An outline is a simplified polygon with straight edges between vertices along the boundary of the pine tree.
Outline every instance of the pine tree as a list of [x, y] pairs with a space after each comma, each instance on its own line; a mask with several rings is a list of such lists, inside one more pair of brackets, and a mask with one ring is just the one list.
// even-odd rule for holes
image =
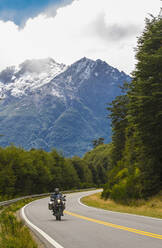
[[[133, 79], [129, 86], [126, 96], [119, 97], [112, 103], [111, 114], [113, 130], [112, 145], [113, 145], [112, 154], [113, 162], [112, 169], [107, 176], [109, 180], [105, 187], [103, 194], [104, 197], [110, 197], [116, 200], [124, 202], [129, 202], [129, 199], [146, 198], [158, 192], [162, 189], [162, 104], [162, 19], [159, 17], [151, 17], [151, 19], [146, 19], [146, 25], [143, 33], [138, 40], [138, 45], [136, 51], [136, 55], [137, 63], [135, 71], [132, 73]], [[124, 103], [124, 97], [126, 101]]]
[[[141, 193], [144, 198], [159, 191], [162, 186], [162, 156], [161, 152], [162, 148], [162, 19], [153, 17], [152, 20], [146, 19], [146, 26], [144, 31], [138, 42], [136, 57], [138, 61], [136, 68], [133, 74], [133, 79], [130, 90], [128, 94], [129, 98], [129, 108], [128, 112], [129, 120], [129, 127], [127, 131], [127, 151], [125, 156], [129, 156], [129, 159], [126, 158], [130, 166], [135, 166], [139, 168], [141, 172]], [[132, 160], [129, 155], [135, 152], [136, 157]], [[133, 142], [133, 151], [131, 145]]]
[[112, 151], [112, 164], [115, 166], [117, 163], [122, 157], [123, 152], [125, 145], [125, 133], [128, 122], [127, 120], [128, 102], [128, 97], [127, 94], [116, 97], [116, 98], [110, 105], [112, 106], [107, 108], [110, 112], [109, 117], [112, 121], [112, 142], [113, 146]]

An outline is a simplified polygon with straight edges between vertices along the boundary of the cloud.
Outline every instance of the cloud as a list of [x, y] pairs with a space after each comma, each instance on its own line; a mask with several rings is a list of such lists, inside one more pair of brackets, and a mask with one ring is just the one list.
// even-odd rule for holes
[[155, 13], [159, 11], [158, 5], [154, 2], [152, 5], [146, 0], [141, 1], [137, 0], [133, 2], [127, 0], [123, 0], [121, 4], [118, 0], [74, 0], [74, 1], [57, 9], [55, 14], [47, 10], [34, 18], [28, 19], [24, 27], [20, 29], [17, 25], [10, 21], [6, 22], [0, 20], [0, 32], [1, 36], [0, 41], [0, 52], [1, 56], [0, 61], [0, 70], [11, 65], [20, 63], [27, 59], [53, 57], [56, 61], [61, 62], [66, 64], [70, 64], [84, 56], [94, 59], [98, 59], [99, 58], [106, 61], [111, 65], [128, 73], [133, 69], [135, 61], [133, 49], [136, 45], [137, 37], [143, 29], [144, 25], [144, 19], [146, 16], [147, 12]]
[[62, 0], [60, 1], [58, 2], [60, 3], [56, 2], [55, 4], [49, 4], [45, 9], [43, 12], [47, 17], [55, 17], [57, 13], [57, 9], [63, 7], [64, 7], [72, 3], [74, 1], [72, 0]]
[[128, 23], [124, 23], [118, 24], [120, 23], [115, 23], [109, 24], [105, 22], [105, 16], [103, 12], [93, 24], [93, 26], [91, 29], [93, 34], [93, 32], [97, 35], [102, 39], [103, 39], [107, 42], [119, 42], [119, 40], [125, 39], [129, 39], [129, 37], [134, 36], [138, 33], [139, 33], [141, 28], [140, 25], [137, 25], [133, 23], [132, 24]]

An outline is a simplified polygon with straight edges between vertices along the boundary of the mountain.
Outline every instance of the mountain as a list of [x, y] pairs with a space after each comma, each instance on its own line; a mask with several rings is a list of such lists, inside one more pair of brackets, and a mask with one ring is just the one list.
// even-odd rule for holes
[[106, 109], [108, 103], [109, 103], [118, 95], [122, 93], [120, 87], [124, 81], [130, 82], [131, 78], [123, 72], [121, 72], [101, 60], [94, 61], [86, 58], [83, 58], [69, 66], [62, 64], [58, 64], [52, 58], [40, 60], [28, 60], [16, 67], [11, 67], [7, 68], [0, 73], [0, 97], [2, 98], [0, 108], [0, 133], [4, 135], [0, 139], [0, 146], [6, 146], [13, 143], [26, 149], [37, 148], [41, 148], [50, 151], [53, 147], [61, 150], [66, 156], [81, 155], [92, 148], [92, 140], [100, 137], [104, 137], [107, 143], [111, 138], [111, 133], [110, 122], [107, 118], [108, 113]]

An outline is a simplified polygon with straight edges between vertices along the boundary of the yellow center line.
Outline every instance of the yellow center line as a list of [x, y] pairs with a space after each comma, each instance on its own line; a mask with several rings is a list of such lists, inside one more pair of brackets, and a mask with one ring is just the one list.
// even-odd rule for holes
[[111, 227], [118, 229], [124, 230], [129, 232], [136, 233], [142, 235], [147, 236], [158, 239], [162, 239], [162, 235], [157, 234], [143, 231], [142, 230], [138, 230], [136, 229], [123, 226], [118, 225], [111, 223], [95, 219], [84, 216], [82, 216], [78, 214], [67, 211], [63, 211], [67, 214], [81, 219], [82, 219], [96, 223]]

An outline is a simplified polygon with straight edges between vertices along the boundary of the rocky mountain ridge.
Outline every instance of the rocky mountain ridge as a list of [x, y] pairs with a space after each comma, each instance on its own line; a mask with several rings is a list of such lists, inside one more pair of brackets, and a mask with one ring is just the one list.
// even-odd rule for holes
[[0, 141], [0, 146], [5, 146], [13, 143], [26, 149], [37, 148], [41, 148], [48, 151], [55, 147], [63, 152], [66, 156], [81, 155], [92, 147], [92, 140], [99, 137], [104, 137], [107, 143], [110, 139], [111, 133], [110, 122], [107, 118], [107, 103], [112, 101], [116, 95], [122, 94], [119, 86], [121, 86], [125, 80], [130, 82], [131, 78], [123, 72], [121, 72], [101, 60], [94, 61], [84, 57], [78, 61], [69, 66], [63, 64], [59, 64], [50, 58], [43, 60], [31, 60], [26, 61], [17, 67], [13, 67], [7, 68], [0, 73], [0, 96], [3, 100], [1, 101], [0, 116], [1, 123], [0, 128], [0, 133], [4, 134]]

